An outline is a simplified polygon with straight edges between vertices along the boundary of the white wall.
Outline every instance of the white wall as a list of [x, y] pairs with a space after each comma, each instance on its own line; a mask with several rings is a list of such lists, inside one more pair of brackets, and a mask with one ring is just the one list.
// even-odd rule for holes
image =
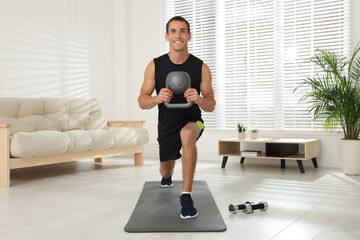
[[135, 120], [145, 120], [145, 126], [148, 130], [150, 135], [150, 143], [145, 146], [145, 157], [149, 156], [154, 157], [158, 157], [157, 134], [157, 107], [149, 110], [143, 110], [139, 108], [137, 100], [144, 77], [144, 73], [145, 69], [152, 59], [159, 56], [161, 53], [161, 37], [164, 36], [164, 30], [161, 25], [161, 0], [154, 0], [150, 1], [146, 0], [128, 0], [128, 31], [127, 33], [128, 43], [127, 47], [129, 51], [126, 60], [129, 63], [127, 69], [129, 72], [125, 81], [128, 86], [128, 108], [130, 119]]
[[115, 86], [113, 52], [113, 1], [94, 0], [90, 1], [84, 0], [66, 0], [62, 1], [34, 0], [1, 0], [0, 5], [0, 97], [96, 97], [101, 105], [104, 112], [108, 118], [115, 118]]

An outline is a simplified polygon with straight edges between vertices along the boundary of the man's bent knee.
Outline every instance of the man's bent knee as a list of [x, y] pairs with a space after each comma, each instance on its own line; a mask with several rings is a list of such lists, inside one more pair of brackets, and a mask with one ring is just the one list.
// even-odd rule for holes
[[191, 122], [192, 123], [189, 123], [183, 127], [180, 133], [181, 139], [183, 145], [190, 144], [194, 144], [200, 133], [200, 129], [199, 128], [195, 123]]

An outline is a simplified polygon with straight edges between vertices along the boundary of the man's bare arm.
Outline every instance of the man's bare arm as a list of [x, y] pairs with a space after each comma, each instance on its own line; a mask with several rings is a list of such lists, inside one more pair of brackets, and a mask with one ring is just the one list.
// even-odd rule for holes
[[214, 98], [214, 94], [211, 82], [212, 80], [211, 73], [209, 67], [204, 63], [203, 62], [202, 70], [202, 74], [200, 86], [200, 90], [203, 97], [200, 97], [197, 92], [196, 89], [189, 89], [184, 93], [184, 97], [186, 97], [188, 102], [192, 101], [196, 104], [198, 104], [200, 108], [207, 112], [212, 112], [215, 108], [216, 102]]
[[138, 101], [140, 108], [145, 109], [150, 109], [159, 104], [165, 101], [169, 101], [168, 102], [172, 99], [173, 95], [172, 91], [168, 88], [164, 88], [160, 90], [159, 95], [153, 97], [151, 96], [153, 92], [155, 89], [155, 66], [154, 61], [151, 61], [148, 65], [145, 71], [144, 76], [144, 81], [140, 91], [140, 96], [138, 97]]

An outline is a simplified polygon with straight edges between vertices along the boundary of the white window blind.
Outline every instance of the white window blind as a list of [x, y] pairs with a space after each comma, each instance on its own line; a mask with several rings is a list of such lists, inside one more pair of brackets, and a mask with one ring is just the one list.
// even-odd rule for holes
[[[242, 123], [251, 128], [268, 129], [322, 129], [321, 121], [313, 121], [313, 115], [307, 111], [307, 104], [299, 104], [299, 98], [303, 95], [292, 91], [307, 76], [315, 73], [319, 70], [313, 65], [304, 61], [314, 54], [316, 49], [325, 48], [349, 56], [351, 49], [351, 0], [345, 0], [239, 0], [212, 1], [206, 0], [185, 1], [180, 0], [168, 0], [163, 2], [164, 9], [163, 20], [164, 27], [170, 17], [179, 15], [188, 20], [191, 26], [192, 39], [189, 45], [189, 51], [209, 65], [213, 78], [213, 86], [217, 103], [216, 110], [211, 113], [202, 113], [207, 127], [212, 128], [234, 128], [238, 122]], [[168, 43], [164, 41], [164, 52], [168, 52]]]

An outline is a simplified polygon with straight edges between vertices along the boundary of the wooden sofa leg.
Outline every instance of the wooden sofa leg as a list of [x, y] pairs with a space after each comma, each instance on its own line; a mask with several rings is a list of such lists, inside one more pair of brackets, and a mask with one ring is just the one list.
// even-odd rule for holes
[[10, 187], [10, 170], [8, 169], [1, 169], [0, 176], [0, 187]]
[[143, 165], [144, 163], [143, 150], [143, 146], [141, 146], [141, 152], [137, 153], [134, 154], [134, 164], [137, 165]]
[[102, 158], [95, 158], [95, 162], [102, 162]]
[[0, 187], [10, 187], [10, 165], [9, 160], [10, 156], [9, 149], [9, 139], [10, 125], [0, 125]]
[[135, 153], [134, 156], [134, 164], [137, 165], [143, 165], [144, 163], [143, 153]]

